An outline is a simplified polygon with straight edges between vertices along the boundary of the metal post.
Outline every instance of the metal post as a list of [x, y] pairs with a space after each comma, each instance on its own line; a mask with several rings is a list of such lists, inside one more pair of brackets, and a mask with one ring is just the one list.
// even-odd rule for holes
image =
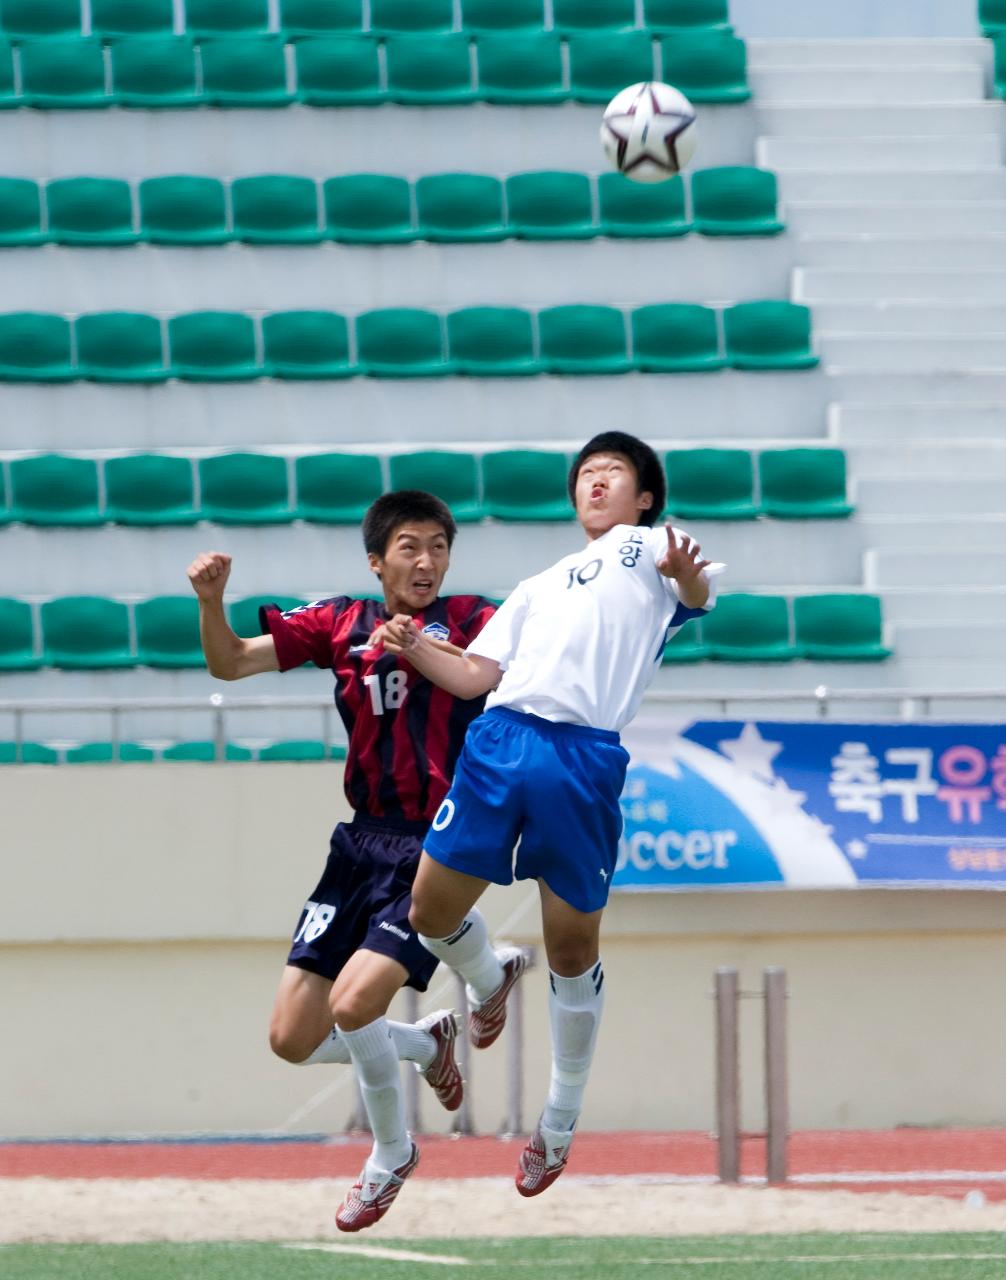
[[766, 1175], [769, 1183], [784, 1183], [787, 1177], [787, 1153], [789, 1128], [786, 1015], [787, 982], [785, 969], [777, 967], [766, 968], [763, 975], [764, 991], [765, 1083], [766, 1125]]
[[461, 1135], [470, 1135], [474, 1132], [471, 1115], [471, 1053], [467, 1033], [468, 1003], [465, 979], [456, 974], [456, 1008], [461, 1018], [463, 1030], [456, 1040], [456, 1055], [459, 1067], [465, 1083], [463, 1100], [452, 1125], [452, 1132]]
[[738, 1014], [739, 1004], [738, 970], [731, 968], [718, 968], [715, 975], [716, 1031], [716, 1127], [718, 1146], [718, 1168], [720, 1181], [735, 1183], [740, 1179], [740, 1082]]
[[522, 1117], [524, 1029], [524, 982], [519, 980], [512, 988], [508, 998], [506, 1030], [507, 1082], [507, 1107], [502, 1136], [512, 1136], [523, 1132]]
[[345, 1126], [345, 1132], [350, 1133], [358, 1132], [371, 1133], [370, 1126], [359, 1081], [354, 1071], [355, 1106]]
[[[403, 1062], [405, 1076], [404, 1093], [406, 1124], [410, 1133], [415, 1134], [421, 1132], [420, 1098], [419, 1091], [419, 1073], [412, 1062]], [[419, 1002], [418, 993], [414, 988], [405, 987], [405, 1021], [414, 1024], [419, 1020]]]
[[216, 762], [224, 761], [226, 757], [226, 736], [225, 715], [223, 707], [223, 696], [217, 692], [210, 696], [210, 703], [213, 708], [213, 723], [214, 757]]

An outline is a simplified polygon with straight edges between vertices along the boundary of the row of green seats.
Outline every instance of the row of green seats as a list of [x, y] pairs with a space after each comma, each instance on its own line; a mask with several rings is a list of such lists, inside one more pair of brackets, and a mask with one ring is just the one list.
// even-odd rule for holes
[[[368, 31], [381, 34], [418, 31], [444, 32], [454, 29], [454, 0], [369, 0], [365, 16], [363, 0], [279, 0], [278, 28], [289, 36]], [[90, 0], [90, 32], [106, 38], [169, 35], [175, 28], [174, 0]], [[79, 36], [83, 28], [82, 0], [3, 0], [0, 16], [0, 31], [13, 39]], [[181, 30], [196, 36], [267, 33], [270, 28], [269, 0], [184, 0]], [[466, 31], [534, 31], [545, 26], [544, 0], [461, 0], [461, 25]], [[643, 24], [653, 30], [665, 31], [728, 27], [728, 0], [643, 0]], [[554, 27], [569, 31], [622, 29], [635, 27], [635, 0], [551, 0]]]
[[163, 321], [157, 316], [124, 312], [97, 313], [73, 319], [48, 313], [22, 312], [0, 314], [0, 381], [64, 382], [82, 378], [102, 382], [159, 382], [171, 377], [192, 381], [229, 381], [261, 378], [334, 379], [357, 375], [384, 377], [579, 375], [621, 374], [633, 371], [664, 373], [741, 369], [806, 369], [819, 363], [811, 344], [811, 320], [808, 308], [784, 300], [739, 303], [724, 309], [682, 303], [647, 305], [626, 313], [612, 306], [562, 305], [531, 313], [519, 308], [474, 307], [442, 315], [421, 309], [391, 308], [362, 313], [350, 321], [341, 314], [319, 311], [279, 312], [259, 317], [233, 312], [191, 312]]
[[[380, 458], [371, 454], [330, 452], [287, 457], [261, 453], [233, 452], [199, 459], [142, 453], [102, 461], [50, 453], [17, 459], [8, 464], [10, 502], [5, 501], [6, 482], [0, 470], [0, 522], [17, 521], [35, 525], [82, 527], [113, 523], [138, 526], [191, 524], [201, 519], [223, 524], [273, 524], [301, 520], [329, 524], [357, 523], [385, 489]], [[671, 450], [665, 455], [669, 510], [681, 519], [830, 518], [849, 516], [845, 456], [841, 449], [811, 447], [764, 450], [757, 455], [757, 499], [753, 456], [748, 450], [713, 448]], [[516, 449], [476, 454], [433, 450], [395, 454], [388, 459], [389, 489], [425, 489], [443, 498], [460, 522], [488, 517], [508, 521], [570, 520], [573, 514], [567, 491], [568, 457], [562, 452]]]
[[[36, 644], [33, 608], [25, 601], [0, 598], [0, 670], [32, 670], [43, 666], [70, 669], [111, 669], [140, 665], [164, 669], [197, 668], [205, 665], [199, 639], [198, 602], [192, 594], [155, 597], [131, 605], [104, 597], [78, 596], [48, 600], [39, 605], [40, 643]], [[787, 600], [786, 596], [724, 595], [714, 611], [697, 623], [690, 621], [666, 647], [665, 660], [783, 661], [800, 657], [818, 660], [884, 658], [890, 652], [883, 644], [880, 600], [870, 595], [806, 595]], [[287, 609], [304, 602], [286, 597], [253, 597], [230, 605], [231, 624], [240, 635], [258, 634], [257, 606], [272, 599]], [[131, 612], [135, 631], [135, 647], [130, 622]]]
[[714, 610], [700, 619], [689, 621], [667, 644], [663, 657], [665, 664], [706, 660], [733, 662], [779, 662], [803, 659], [818, 661], [878, 661], [890, 656], [891, 650], [884, 641], [881, 602], [875, 595], [838, 593], [797, 595], [790, 600], [783, 596], [736, 593], [722, 596]]
[[[602, 104], [628, 83], [664, 78], [697, 102], [734, 102], [748, 99], [745, 43], [727, 31], [715, 30], [653, 37], [648, 32], [590, 33], [564, 38], [555, 33], [480, 36], [474, 42], [467, 34], [309, 37], [291, 44], [293, 79], [288, 76], [287, 47], [282, 36], [237, 36], [196, 42], [190, 37], [134, 38], [107, 45], [97, 38], [39, 41], [15, 46], [0, 42], [0, 107], [46, 109], [223, 107], [274, 108], [298, 102], [317, 107], [378, 105], [385, 102], [407, 105], [457, 104], [478, 101], [505, 104], [547, 104], [569, 100]], [[564, 62], [564, 44], [568, 55], [568, 78]]]
[[[212, 762], [218, 758], [217, 743], [206, 739], [176, 742], [168, 745], [129, 741], [92, 741], [68, 746], [32, 741], [0, 741], [0, 765], [23, 764], [86, 764], [166, 762], [193, 763]], [[346, 748], [341, 744], [330, 744], [314, 739], [279, 740], [259, 745], [225, 742], [220, 758], [227, 762], [311, 762], [346, 759]]]
[[722, 166], [694, 171], [689, 178], [692, 210], [688, 213], [685, 179], [681, 174], [654, 186], [635, 183], [612, 171], [599, 176], [559, 171], [526, 172], [500, 179], [490, 175], [455, 173], [424, 176], [411, 185], [404, 177], [374, 174], [343, 175], [320, 183], [304, 176], [270, 175], [242, 177], [228, 183], [206, 176], [180, 175], [144, 179], [135, 190], [127, 180], [91, 177], [57, 179], [42, 187], [27, 178], [0, 178], [0, 246], [23, 247], [50, 242], [78, 246], [120, 246], [146, 242], [170, 245], [247, 244], [314, 244], [326, 239], [347, 243], [484, 242], [508, 239], [585, 239], [595, 237], [667, 237], [697, 231], [706, 235], [770, 235], [782, 231], [775, 174], [748, 166]]

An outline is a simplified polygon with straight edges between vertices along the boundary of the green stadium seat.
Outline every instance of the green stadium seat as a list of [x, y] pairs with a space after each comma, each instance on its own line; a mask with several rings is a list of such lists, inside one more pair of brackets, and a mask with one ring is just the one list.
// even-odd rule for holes
[[567, 489], [567, 460], [561, 452], [515, 449], [485, 453], [482, 458], [483, 502], [485, 514], [502, 520], [519, 521], [569, 521], [574, 515]]
[[195, 506], [193, 465], [189, 458], [155, 454], [136, 454], [108, 459], [103, 465], [106, 496], [105, 520], [131, 526], [171, 525], [193, 524], [200, 516]]
[[280, 11], [280, 25], [283, 32], [288, 38], [295, 39], [306, 36], [361, 32], [363, 24], [363, 9], [362, 0], [281, 0]]
[[23, 104], [38, 108], [87, 109], [109, 106], [115, 98], [106, 94], [103, 44], [97, 39], [68, 39], [29, 43], [20, 47]]
[[0, 381], [30, 381], [53, 382], [72, 380], [75, 376], [71, 362], [71, 347], [70, 324], [65, 317], [32, 312], [0, 313]]
[[609, 237], [626, 238], [642, 238], [678, 236], [688, 232], [691, 227], [686, 213], [684, 181], [679, 174], [661, 183], [645, 184], [634, 182], [615, 172], [601, 174], [598, 180], [600, 218], [600, 233]]
[[644, 372], [689, 372], [723, 369], [725, 361], [719, 350], [719, 338], [716, 313], [713, 309], [696, 304], [681, 303], [677, 304], [657, 304], [638, 308], [630, 314], [635, 366]]
[[808, 659], [827, 661], [871, 661], [882, 660], [890, 656], [891, 650], [883, 643], [883, 625], [880, 599], [872, 594], [832, 594], [796, 596], [793, 602], [797, 646], [801, 656]]
[[475, 456], [469, 453], [430, 450], [392, 455], [390, 459], [390, 489], [420, 489], [434, 494], [448, 505], [456, 521], [465, 522], [479, 519], [483, 513], [479, 500], [478, 470]]
[[23, 601], [9, 598], [0, 598], [0, 671], [19, 671], [36, 669], [42, 665], [41, 657], [36, 656], [34, 646], [34, 630], [31, 605]]
[[197, 83], [195, 47], [191, 39], [184, 37], [149, 37], [118, 41], [111, 48], [112, 75], [115, 101], [123, 107], [142, 109], [176, 109], [197, 106], [206, 100]]
[[13, 52], [10, 43], [4, 39], [0, 38], [0, 109], [14, 108], [23, 104], [23, 100], [16, 91], [13, 60]]
[[297, 500], [294, 516], [310, 522], [340, 524], [359, 524], [371, 504], [381, 495], [383, 488], [380, 459], [371, 454], [332, 453], [299, 455], [295, 461], [295, 472]]
[[324, 742], [317, 740], [288, 740], [274, 742], [259, 749], [257, 759], [263, 762], [280, 762], [303, 763], [324, 761], [329, 758], [329, 752]]
[[773, 173], [746, 166], [723, 166], [696, 171], [691, 180], [694, 225], [696, 230], [707, 235], [773, 235], [782, 231], [784, 226], [777, 216], [778, 195], [776, 178]]
[[846, 458], [843, 450], [832, 448], [792, 448], [762, 451], [758, 461], [761, 492], [761, 508], [763, 513], [778, 518], [826, 518], [847, 517], [853, 510], [847, 496]]
[[92, 34], [107, 39], [135, 36], [166, 36], [171, 34], [173, 27], [173, 0], [90, 0]]
[[153, 243], [202, 245], [224, 243], [231, 238], [227, 226], [226, 197], [223, 183], [213, 178], [187, 175], [147, 178], [139, 184], [141, 237]]
[[698, 621], [693, 619], [685, 623], [665, 645], [661, 661], [665, 665], [702, 661], [710, 656], [708, 647], [702, 639]]
[[627, 356], [624, 317], [621, 311], [613, 307], [571, 305], [544, 309], [538, 314], [542, 365], [546, 372], [565, 374], [614, 374], [628, 372], [633, 366]]
[[294, 99], [288, 88], [284, 43], [280, 37], [260, 37], [250, 36], [206, 41], [200, 45], [204, 95], [209, 104], [220, 107], [269, 108], [286, 105]]
[[[188, 763], [203, 763], [215, 761], [217, 757], [217, 744], [211, 740], [194, 740], [175, 743], [163, 749], [160, 759], [165, 762]], [[228, 742], [224, 744], [223, 757], [224, 762], [247, 762], [254, 758], [251, 749]]]
[[679, 33], [663, 37], [661, 43], [663, 62], [662, 80], [675, 86], [693, 102], [740, 102], [751, 97], [747, 80], [746, 47], [743, 41], [728, 31], [711, 30]]
[[419, 233], [424, 240], [453, 242], [492, 241], [504, 239], [508, 233], [504, 221], [502, 183], [492, 176], [466, 173], [454, 173], [420, 177], [416, 184]]
[[265, 595], [254, 595], [232, 602], [229, 606], [229, 615], [230, 625], [237, 635], [248, 638], [263, 634], [259, 622], [259, 609], [266, 605], [275, 604], [284, 612], [298, 608], [307, 603], [302, 598], [287, 596]]
[[451, 312], [447, 318], [448, 346], [451, 360], [458, 373], [476, 376], [519, 376], [542, 373], [541, 362], [535, 357], [532, 318], [528, 312], [517, 308], [475, 307]]
[[202, 381], [246, 380], [262, 376], [264, 371], [258, 363], [256, 355], [254, 325], [250, 317], [239, 313], [202, 311], [172, 317], [168, 324], [171, 369], [174, 375], [185, 380]]
[[410, 308], [389, 308], [360, 314], [356, 320], [359, 371], [372, 376], [385, 377], [416, 377], [441, 376], [453, 372], [452, 362], [444, 356], [440, 316], [428, 311]]
[[443, 35], [402, 35], [390, 37], [386, 43], [388, 95], [393, 102], [410, 105], [448, 105], [471, 102], [476, 96], [473, 87], [468, 35], [460, 33]]
[[259, 34], [268, 30], [269, 23], [268, 0], [185, 0], [186, 32], [195, 37], [236, 34]]
[[404, 32], [449, 32], [453, 26], [453, 0], [370, 0], [370, 27], [375, 33], [387, 35]]
[[727, 360], [732, 367], [742, 369], [802, 369], [816, 366], [820, 360], [811, 347], [811, 316], [808, 307], [785, 301], [758, 301], [736, 304], [724, 312], [724, 324]]
[[73, 596], [43, 602], [40, 609], [45, 665], [71, 669], [92, 669], [130, 667], [135, 663], [130, 644], [128, 607], [123, 603], [100, 597], [88, 596]]
[[81, 35], [81, 0], [3, 0], [0, 22], [4, 35], [18, 40], [26, 38], [72, 37]]
[[80, 316], [75, 323], [78, 376], [100, 382], [163, 382], [170, 374], [164, 359], [161, 322], [154, 316], [128, 312], [107, 312]]
[[993, 77], [996, 94], [1001, 98], [1006, 96], [1006, 31], [995, 33], [992, 40], [993, 56]]
[[50, 238], [61, 244], [106, 246], [135, 243], [139, 238], [132, 225], [132, 200], [129, 184], [124, 180], [88, 177], [54, 180], [47, 184], [45, 194]]
[[24, 246], [44, 243], [48, 237], [41, 229], [41, 196], [39, 186], [31, 180], [14, 178], [0, 178], [0, 246]]
[[323, 197], [327, 235], [334, 240], [351, 243], [393, 243], [410, 241], [416, 238], [417, 233], [412, 225], [411, 205], [409, 184], [405, 178], [376, 174], [356, 174], [329, 179], [323, 184]]
[[480, 36], [476, 43], [479, 98], [495, 104], [548, 104], [563, 100], [568, 96], [564, 83], [561, 40], [555, 32], [540, 32], [533, 34], [505, 34]]
[[57, 764], [59, 760], [59, 754], [57, 750], [44, 744], [28, 741], [16, 742], [0, 742], [0, 764]]
[[978, 0], [978, 19], [982, 32], [985, 36], [994, 37], [1006, 31], [1006, 0]]
[[[635, 0], [553, 0], [553, 18], [555, 29], [566, 32], [589, 31], [601, 30], [607, 32], [632, 28], [635, 24]], [[648, 76], [639, 79], [652, 78]]]
[[512, 175], [505, 180], [508, 224], [511, 234], [523, 239], [589, 239], [599, 233], [593, 219], [590, 179], [585, 174], [554, 171], [539, 171]]
[[653, 42], [648, 32], [630, 31], [621, 34], [598, 32], [570, 36], [568, 43], [570, 66], [570, 94], [573, 99], [580, 102], [605, 104], [625, 86], [653, 79]]
[[508, 0], [504, 5], [498, 0], [462, 0], [462, 25], [465, 30], [475, 34], [503, 31], [518, 32], [533, 32], [542, 30], [544, 23], [544, 11], [543, 0]]
[[708, 29], [730, 30], [728, 0], [644, 0], [644, 18], [643, 25], [652, 31], [660, 33]]
[[295, 379], [331, 379], [349, 376], [357, 371], [349, 362], [349, 333], [346, 318], [336, 313], [307, 310], [275, 313], [265, 316], [262, 321], [265, 368], [272, 377]]
[[286, 458], [262, 453], [233, 452], [199, 459], [198, 463], [201, 497], [201, 514], [203, 519], [226, 524], [248, 524], [253, 525], [287, 523], [293, 518], [290, 499]]
[[310, 178], [281, 175], [265, 175], [235, 179], [231, 185], [231, 192], [235, 238], [246, 243], [315, 243], [323, 239], [319, 221], [317, 184]]
[[79, 744], [67, 749], [65, 755], [65, 763], [74, 764], [149, 763], [155, 759], [155, 753], [153, 749], [144, 745], [129, 741], [116, 743], [108, 742], [95, 742]]
[[753, 519], [758, 513], [753, 497], [753, 467], [749, 451], [737, 449], [698, 448], [671, 450], [665, 457], [668, 484], [667, 509], [679, 518], [725, 520]]
[[136, 604], [134, 609], [137, 643], [137, 660], [142, 665], [158, 668], [191, 668], [204, 667], [205, 663], [200, 641], [199, 602], [191, 592], [187, 595], [153, 597]]
[[712, 659], [721, 661], [764, 662], [790, 661], [799, 655], [791, 641], [788, 602], [783, 596], [767, 596], [744, 593], [733, 593], [721, 597], [713, 610], [702, 618], [702, 635]]
[[93, 526], [103, 523], [99, 510], [98, 468], [96, 461], [51, 453], [13, 460], [10, 464], [11, 490], [11, 515], [14, 520], [36, 525], [53, 526]]
[[297, 82], [297, 99], [311, 106], [324, 107], [328, 106], [375, 105], [387, 100], [387, 92], [382, 86], [377, 39], [367, 38], [317, 37], [298, 41], [295, 47]]

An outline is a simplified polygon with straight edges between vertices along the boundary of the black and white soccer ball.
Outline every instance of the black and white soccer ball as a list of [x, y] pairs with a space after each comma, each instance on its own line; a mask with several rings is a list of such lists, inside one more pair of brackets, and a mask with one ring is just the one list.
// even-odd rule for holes
[[695, 151], [697, 139], [695, 110], [687, 98], [672, 86], [659, 82], [641, 82], [621, 90], [606, 107], [601, 126], [601, 142], [606, 155], [612, 165], [628, 178], [641, 183], [657, 183], [668, 179], [687, 166]]

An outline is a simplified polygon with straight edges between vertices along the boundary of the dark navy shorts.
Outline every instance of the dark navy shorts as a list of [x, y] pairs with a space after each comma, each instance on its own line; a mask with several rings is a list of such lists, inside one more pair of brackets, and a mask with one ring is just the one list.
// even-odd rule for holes
[[541, 878], [560, 899], [587, 914], [605, 907], [622, 829], [620, 798], [629, 757], [616, 733], [575, 724], [555, 722], [500, 706], [484, 713], [469, 727], [450, 788], [426, 838], [425, 849], [434, 860], [457, 871], [505, 885], [516, 879]]
[[438, 963], [435, 957], [422, 946], [408, 922], [412, 889], [427, 824], [400, 822], [357, 815], [351, 824], [339, 824], [333, 832], [325, 871], [299, 917], [287, 963], [334, 980], [352, 955], [361, 948], [384, 955], [400, 963], [410, 973], [406, 984], [423, 993]]

